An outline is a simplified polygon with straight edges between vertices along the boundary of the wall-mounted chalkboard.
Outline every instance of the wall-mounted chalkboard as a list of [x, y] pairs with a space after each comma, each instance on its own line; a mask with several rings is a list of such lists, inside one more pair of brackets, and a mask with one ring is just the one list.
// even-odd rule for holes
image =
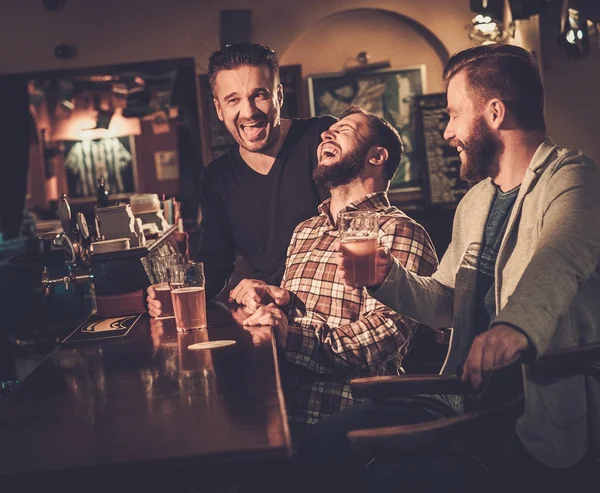
[[419, 145], [422, 156], [421, 161], [424, 165], [423, 182], [426, 202], [430, 205], [456, 205], [468, 189], [468, 184], [459, 178], [460, 164], [460, 158], [456, 149], [450, 146], [443, 136], [448, 120], [446, 109], [447, 104], [445, 93], [435, 93], [416, 97], [416, 116], [420, 131]]

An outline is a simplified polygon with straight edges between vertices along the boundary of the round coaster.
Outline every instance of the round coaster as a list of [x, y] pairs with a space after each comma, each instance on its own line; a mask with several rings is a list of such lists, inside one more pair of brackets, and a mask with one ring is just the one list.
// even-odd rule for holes
[[217, 348], [225, 347], [230, 346], [236, 344], [236, 340], [217, 340], [215, 341], [209, 341], [192, 344], [188, 346], [188, 350], [201, 350]]

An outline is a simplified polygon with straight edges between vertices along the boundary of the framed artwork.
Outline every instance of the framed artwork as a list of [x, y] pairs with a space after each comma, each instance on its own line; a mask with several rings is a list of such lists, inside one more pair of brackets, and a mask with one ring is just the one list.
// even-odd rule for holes
[[162, 181], [175, 180], [179, 179], [179, 162], [176, 150], [170, 150], [166, 151], [155, 151], [154, 153], [155, 169], [157, 180]]
[[110, 194], [132, 193], [136, 192], [135, 167], [135, 150], [132, 136], [76, 141], [64, 141], [64, 164], [66, 173], [68, 196], [72, 198], [97, 196], [97, 180], [103, 177]]
[[284, 101], [281, 113], [282, 118], [303, 118], [308, 116], [308, 108], [306, 103], [305, 90], [302, 75], [301, 65], [295, 65], [280, 66], [280, 78], [284, 93]]
[[338, 116], [349, 106], [356, 105], [388, 121], [397, 129], [403, 140], [405, 148], [405, 155], [391, 183], [390, 189], [391, 195], [400, 192], [404, 195], [422, 196], [422, 170], [421, 155], [416, 148], [416, 142], [418, 135], [418, 127], [415, 115], [415, 98], [425, 92], [425, 65], [421, 66], [372, 72], [357, 72], [315, 75], [308, 78], [309, 103], [311, 116], [329, 115]]
[[[212, 93], [207, 74], [199, 75], [199, 80], [204, 148], [204, 156], [206, 164], [228, 150], [230, 146], [237, 144], [218, 117], [214, 106]], [[284, 92], [284, 102], [281, 112], [283, 118], [307, 117], [307, 108], [302, 77], [301, 65], [280, 66], [280, 77]]]
[[199, 76], [199, 80], [202, 121], [202, 131], [205, 165], [214, 159], [226, 152], [230, 146], [235, 144], [235, 141], [229, 133], [224, 125], [219, 119], [216, 110], [214, 106], [212, 93], [209, 82], [208, 75], [204, 74]]

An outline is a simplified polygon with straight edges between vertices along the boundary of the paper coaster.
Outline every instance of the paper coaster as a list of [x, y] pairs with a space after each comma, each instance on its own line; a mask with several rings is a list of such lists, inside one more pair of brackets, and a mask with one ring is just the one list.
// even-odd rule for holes
[[188, 346], [188, 350], [201, 350], [217, 348], [225, 347], [230, 346], [236, 344], [236, 340], [217, 340], [215, 341], [210, 341], [192, 344]]

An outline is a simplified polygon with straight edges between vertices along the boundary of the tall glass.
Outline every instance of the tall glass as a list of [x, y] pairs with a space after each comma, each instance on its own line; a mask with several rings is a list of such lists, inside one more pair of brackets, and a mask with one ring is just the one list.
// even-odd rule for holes
[[339, 231], [342, 253], [347, 261], [346, 277], [354, 286], [368, 286], [376, 283], [376, 252], [378, 244], [378, 214], [374, 211], [347, 211], [339, 213], [338, 218]]
[[172, 318], [174, 315], [174, 311], [170, 293], [171, 289], [168, 277], [168, 270], [170, 266], [182, 263], [183, 259], [182, 255], [178, 254], [169, 255], [156, 257], [152, 260], [153, 271], [156, 282], [153, 285], [156, 297], [161, 303], [162, 307], [161, 311], [162, 313], [160, 318]]
[[200, 329], [207, 327], [204, 271], [202, 263], [189, 262], [185, 264], [174, 265], [169, 268], [169, 282], [171, 286], [171, 297], [175, 315], [177, 331], [184, 331]]

